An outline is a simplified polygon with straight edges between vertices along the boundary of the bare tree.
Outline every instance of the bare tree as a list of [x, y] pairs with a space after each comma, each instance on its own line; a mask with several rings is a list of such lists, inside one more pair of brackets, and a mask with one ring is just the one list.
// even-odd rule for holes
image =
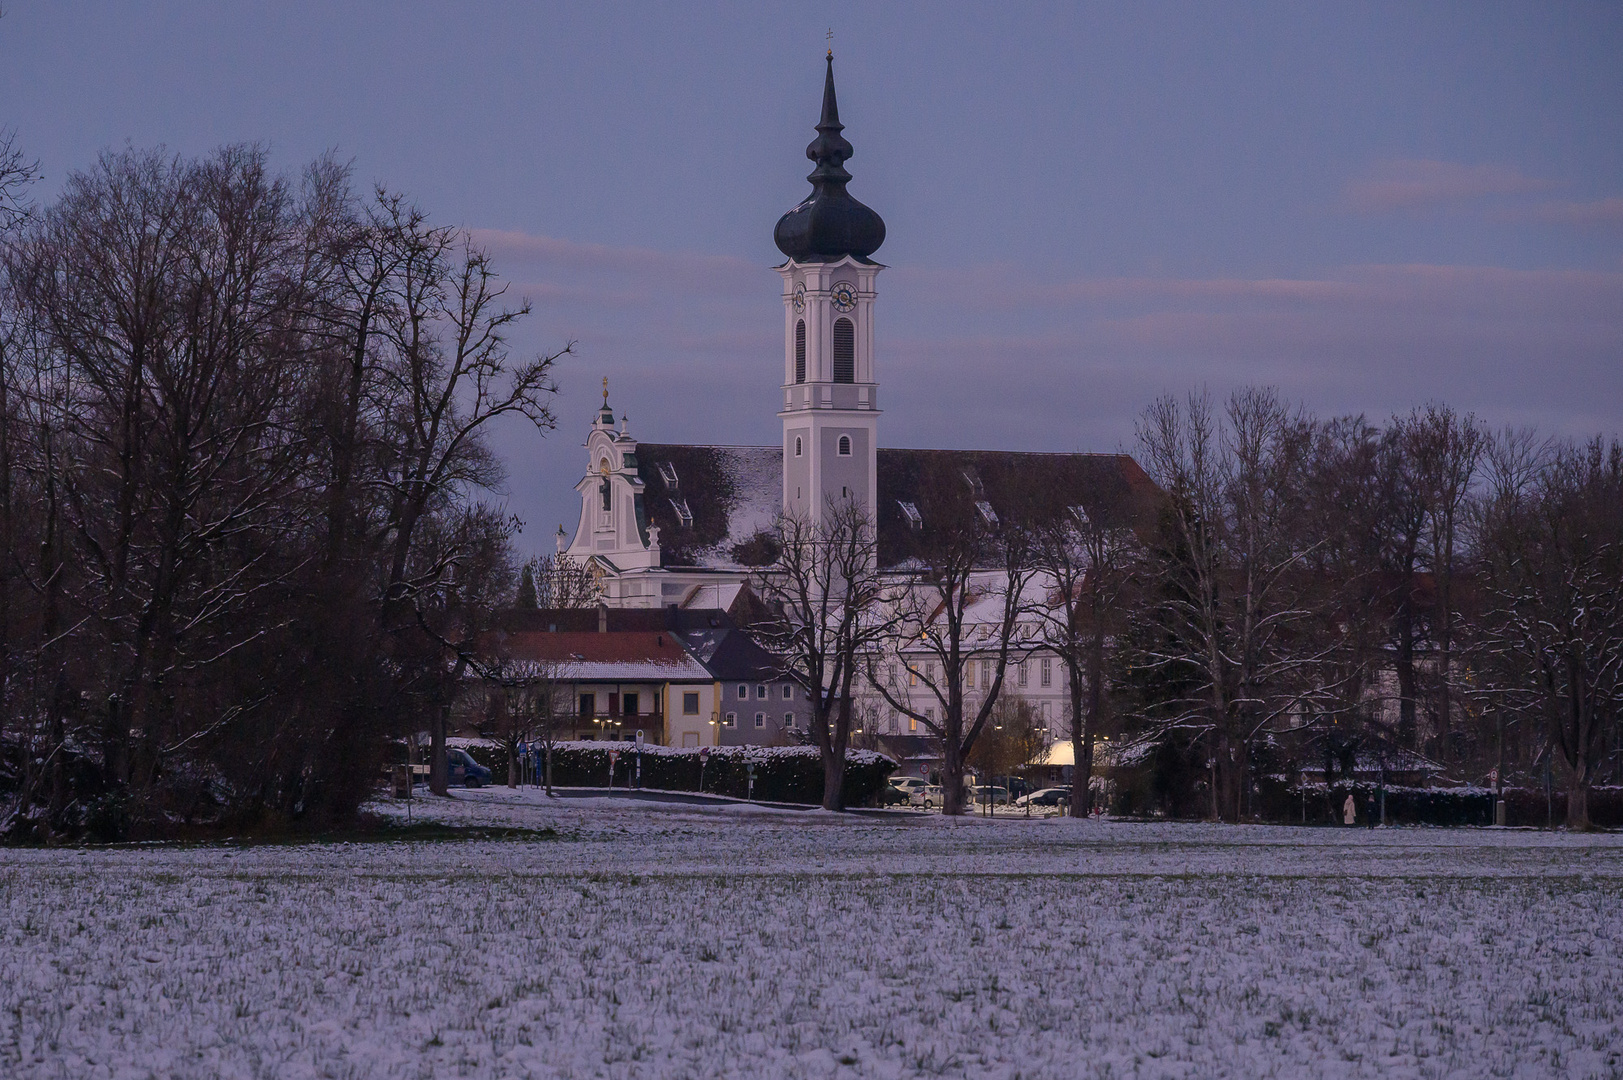
[[[1026, 588], [1034, 573], [1029, 532], [1020, 522], [1000, 518], [972, 473], [954, 475], [948, 469], [926, 479], [919, 507], [925, 527], [918, 563], [903, 575], [891, 601], [894, 633], [889, 636], [885, 652], [870, 663], [870, 681], [889, 706], [917, 722], [942, 741], [943, 813], [951, 815], [964, 813], [963, 782], [968, 757], [996, 708], [1009, 666], [1031, 652], [1034, 644], [1017, 636], [1029, 605]], [[979, 676], [978, 699], [965, 695], [974, 674]]]
[[1079, 818], [1088, 814], [1095, 744], [1105, 717], [1106, 653], [1119, 628], [1139, 546], [1131, 529], [1120, 526], [1110, 527], [1078, 505], [1036, 526], [1033, 551], [1047, 594], [1034, 606], [1045, 644], [1057, 654], [1066, 671], [1074, 770], [1070, 812]]
[[782, 555], [777, 565], [754, 576], [753, 586], [771, 616], [756, 628], [762, 644], [780, 660], [784, 676], [796, 682], [809, 706], [809, 734], [819, 747], [824, 769], [823, 807], [831, 811], [844, 809], [843, 783], [854, 714], [853, 687], [863, 662], [890, 629], [884, 611], [885, 585], [875, 562], [875, 529], [869, 513], [859, 502], [849, 499], [835, 504], [820, 523], [795, 515], [781, 515], [774, 525], [774, 538]]
[[1490, 599], [1485, 621], [1485, 658], [1501, 692], [1543, 721], [1548, 752], [1559, 753], [1567, 773], [1567, 826], [1574, 829], [1589, 828], [1588, 795], [1609, 736], [1623, 717], [1623, 554], [1623, 443], [1595, 440], [1584, 446], [1563, 446], [1541, 464], [1526, 441], [1511, 437], [1496, 439], [1489, 451], [1491, 490], [1484, 512], [1485, 568]]
[[1314, 620], [1303, 578], [1304, 562], [1319, 541], [1303, 532], [1304, 461], [1312, 426], [1290, 413], [1272, 391], [1253, 389], [1235, 393], [1220, 416], [1206, 394], [1191, 395], [1184, 409], [1169, 397], [1152, 404], [1140, 425], [1139, 439], [1150, 472], [1171, 492], [1164, 538], [1153, 553], [1162, 588], [1149, 607], [1157, 629], [1139, 662], [1150, 668], [1174, 670], [1190, 689], [1188, 697], [1168, 703], [1164, 725], [1192, 728], [1208, 738], [1213, 817], [1237, 821], [1242, 813], [1252, 739], [1320, 685], [1329, 648], [1297, 648], [1300, 629]]

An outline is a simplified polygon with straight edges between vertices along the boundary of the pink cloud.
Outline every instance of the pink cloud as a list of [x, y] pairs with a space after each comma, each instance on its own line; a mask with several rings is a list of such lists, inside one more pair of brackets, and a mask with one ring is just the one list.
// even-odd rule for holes
[[1582, 226], [1598, 225], [1607, 226], [1623, 226], [1623, 196], [1584, 202], [1548, 202], [1534, 209], [1531, 216], [1536, 220], [1554, 224]]
[[1344, 192], [1347, 204], [1355, 212], [1373, 214], [1420, 210], [1492, 196], [1520, 195], [1548, 190], [1557, 186], [1554, 181], [1528, 176], [1511, 166], [1495, 165], [1473, 165], [1422, 159], [1405, 159], [1377, 163], [1365, 176], [1349, 181]]

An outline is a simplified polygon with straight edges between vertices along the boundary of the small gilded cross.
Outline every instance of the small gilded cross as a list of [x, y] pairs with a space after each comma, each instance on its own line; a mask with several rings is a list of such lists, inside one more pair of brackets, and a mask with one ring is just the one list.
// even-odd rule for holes
[[608, 377], [604, 376], [602, 380], [602, 390], [604, 407], [606, 407], [608, 403]]

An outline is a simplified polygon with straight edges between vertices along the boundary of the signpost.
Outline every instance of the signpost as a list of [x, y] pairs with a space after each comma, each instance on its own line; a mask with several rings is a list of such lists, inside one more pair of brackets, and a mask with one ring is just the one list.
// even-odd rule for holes
[[747, 797], [751, 802], [753, 799], [753, 786], [755, 774], [755, 768], [754, 763], [746, 763], [747, 787]]
[[614, 771], [618, 756], [618, 750], [609, 750], [609, 782], [608, 786], [612, 790], [614, 786]]
[[699, 780], [699, 792], [703, 793], [703, 784], [704, 772], [710, 752], [709, 747], [701, 747], [699, 751], [699, 758], [701, 765]]
[[635, 764], [635, 785], [639, 790], [641, 787], [641, 775], [640, 777], [642, 749], [645, 739], [644, 730], [638, 729], [635, 734], [636, 753]]

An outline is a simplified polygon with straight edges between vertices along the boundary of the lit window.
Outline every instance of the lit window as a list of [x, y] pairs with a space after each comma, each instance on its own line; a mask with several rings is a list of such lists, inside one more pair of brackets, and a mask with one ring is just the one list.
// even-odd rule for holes
[[918, 670], [910, 665], [908, 669], [909, 675], [908, 685], [911, 687], [918, 685]]
[[849, 436], [841, 435], [838, 440], [837, 451], [839, 456], [851, 456], [851, 440]]
[[1052, 660], [1048, 657], [1041, 658], [1040, 673], [1040, 686], [1049, 688], [1052, 684]]
[[909, 733], [916, 733], [918, 729], [918, 721], [916, 718], [909, 716]]
[[736, 727], [737, 721], [737, 714], [734, 712], [726, 712], [724, 720], [724, 726], [731, 728]]
[[972, 661], [968, 661], [964, 666], [964, 684], [967, 689], [975, 689], [975, 684], [976, 664]]
[[837, 383], [854, 383], [854, 325], [850, 319], [840, 318], [835, 321], [833, 328], [833, 381]]
[[689, 716], [695, 716], [699, 714], [700, 702], [700, 695], [696, 692], [685, 692], [683, 695], [683, 714]]

